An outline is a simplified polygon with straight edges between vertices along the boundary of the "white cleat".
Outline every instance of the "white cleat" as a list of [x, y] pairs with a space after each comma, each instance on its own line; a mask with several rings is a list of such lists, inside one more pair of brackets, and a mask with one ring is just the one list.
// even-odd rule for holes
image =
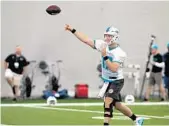
[[143, 126], [144, 118], [140, 117], [137, 117], [135, 121], [135, 125], [138, 126]]

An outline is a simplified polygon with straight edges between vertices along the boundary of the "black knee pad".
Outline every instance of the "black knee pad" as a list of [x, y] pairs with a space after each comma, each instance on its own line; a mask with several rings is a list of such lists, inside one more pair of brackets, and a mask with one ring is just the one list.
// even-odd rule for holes
[[117, 101], [114, 99], [112, 103], [112, 104], [114, 107]]
[[12, 88], [13, 93], [15, 96], [16, 92], [15, 90], [16, 88], [15, 84]]
[[[106, 108], [105, 106], [105, 102], [104, 105], [104, 117], [108, 117], [112, 118], [113, 116], [112, 112], [113, 114], [113, 103], [112, 105], [113, 101], [109, 106], [109, 108]], [[105, 112], [109, 112], [110, 114], [105, 113]]]

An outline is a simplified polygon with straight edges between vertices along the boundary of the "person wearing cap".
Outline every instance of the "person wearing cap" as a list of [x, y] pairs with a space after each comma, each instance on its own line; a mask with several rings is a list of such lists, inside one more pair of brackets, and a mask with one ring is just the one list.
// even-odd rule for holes
[[150, 63], [152, 66], [151, 72], [150, 73], [149, 84], [146, 91], [144, 99], [144, 101], [148, 101], [149, 100], [149, 96], [151, 92], [152, 88], [152, 85], [153, 87], [156, 83], [157, 84], [159, 85], [159, 89], [161, 94], [161, 101], [164, 101], [165, 99], [165, 90], [163, 85], [162, 84], [162, 69], [163, 69], [165, 64], [164, 64], [163, 60], [163, 56], [159, 53], [158, 49], [158, 45], [157, 44], [153, 44], [151, 47], [151, 53], [153, 56], [152, 62], [151, 60]]
[[167, 47], [168, 51], [164, 54], [163, 59], [165, 64], [164, 75], [164, 79], [165, 89], [167, 90], [168, 94], [168, 99], [169, 97], [169, 43], [168, 41]]
[[19, 87], [22, 76], [25, 71], [26, 66], [30, 63], [28, 62], [27, 62], [26, 58], [21, 54], [22, 50], [21, 46], [17, 45], [15, 49], [15, 53], [13, 53], [7, 56], [4, 62], [5, 72], [5, 78], [12, 89], [14, 97], [13, 100], [16, 101], [18, 96], [20, 95]]

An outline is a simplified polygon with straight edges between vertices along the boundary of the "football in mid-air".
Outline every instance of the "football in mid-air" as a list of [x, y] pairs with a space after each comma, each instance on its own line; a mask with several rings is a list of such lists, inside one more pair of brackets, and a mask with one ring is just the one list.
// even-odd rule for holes
[[61, 11], [60, 7], [59, 7], [56, 5], [50, 5], [46, 10], [47, 13], [51, 15], [56, 15], [60, 13]]

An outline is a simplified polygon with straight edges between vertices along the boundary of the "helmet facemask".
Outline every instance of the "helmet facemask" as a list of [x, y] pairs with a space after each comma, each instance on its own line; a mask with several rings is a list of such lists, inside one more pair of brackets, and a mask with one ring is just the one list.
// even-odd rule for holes
[[[117, 42], [119, 37], [118, 33], [119, 33], [118, 29], [113, 27], [108, 27], [105, 33], [104, 34], [105, 41], [106, 41], [108, 45], [112, 45], [110, 44], [115, 43]], [[109, 41], [110, 36], [111, 38]]]

